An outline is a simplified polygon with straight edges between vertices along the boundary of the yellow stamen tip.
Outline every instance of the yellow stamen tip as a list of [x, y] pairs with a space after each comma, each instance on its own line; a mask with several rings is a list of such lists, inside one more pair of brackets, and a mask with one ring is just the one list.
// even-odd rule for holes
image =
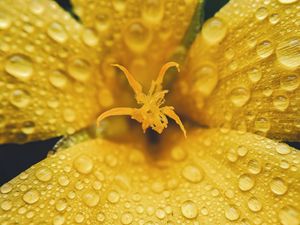
[[[154, 130], [160, 134], [167, 127], [168, 123], [168, 117], [174, 120], [180, 127], [186, 139], [186, 131], [179, 117], [175, 112], [173, 107], [167, 106], [161, 107], [165, 100], [164, 98], [167, 91], [165, 90], [161, 90], [161, 86], [164, 77], [168, 69], [172, 67], [176, 67], [179, 73], [180, 70], [179, 64], [175, 62], [169, 62], [163, 65], [155, 82], [153, 82], [147, 95], [142, 92], [142, 86], [135, 80], [133, 76], [124, 66], [117, 64], [110, 64], [115, 67], [116, 67], [122, 71], [125, 75], [130, 85], [134, 91], [138, 102], [143, 105], [139, 108], [114, 108], [103, 113], [98, 117], [97, 122], [98, 127], [101, 121], [108, 117], [113, 116], [127, 115], [141, 123], [142, 123], [142, 128], [144, 132], [150, 127]], [[145, 98], [140, 98], [140, 96], [145, 96]]]

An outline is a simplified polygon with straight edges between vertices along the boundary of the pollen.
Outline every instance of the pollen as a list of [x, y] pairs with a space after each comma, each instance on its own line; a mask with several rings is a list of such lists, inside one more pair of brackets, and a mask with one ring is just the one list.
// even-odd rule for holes
[[103, 119], [108, 117], [126, 115], [139, 122], [142, 124], [142, 128], [144, 132], [150, 127], [155, 131], [160, 134], [161, 134], [164, 129], [167, 128], [168, 122], [168, 117], [174, 120], [178, 124], [184, 135], [186, 138], [186, 131], [178, 115], [174, 112], [174, 107], [170, 106], [162, 106], [165, 102], [165, 96], [168, 92], [168, 90], [162, 90], [162, 83], [165, 75], [168, 69], [175, 66], [179, 73], [179, 64], [175, 62], [169, 62], [163, 65], [156, 80], [152, 81], [148, 94], [145, 94], [141, 85], [125, 67], [118, 64], [112, 64], [112, 66], [116, 67], [122, 71], [125, 75], [127, 79], [129, 84], [133, 90], [135, 94], [135, 98], [137, 102], [142, 107], [138, 108], [133, 108], [123, 107], [113, 108], [103, 113], [98, 117], [97, 122], [98, 127]]

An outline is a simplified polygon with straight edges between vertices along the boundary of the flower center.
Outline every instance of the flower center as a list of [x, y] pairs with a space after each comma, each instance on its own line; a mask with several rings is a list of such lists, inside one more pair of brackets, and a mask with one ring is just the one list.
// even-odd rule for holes
[[163, 79], [168, 69], [172, 67], [176, 67], [179, 73], [179, 64], [173, 62], [169, 62], [163, 65], [156, 80], [152, 81], [151, 86], [147, 94], [143, 93], [141, 84], [137, 82], [129, 71], [124, 67], [120, 65], [116, 64], [111, 65], [120, 69], [125, 75], [127, 79], [129, 84], [133, 90], [135, 94], [135, 98], [137, 102], [142, 107], [136, 108], [120, 107], [111, 109], [103, 113], [98, 117], [97, 122], [98, 126], [100, 125], [101, 121], [108, 117], [113, 116], [127, 115], [141, 123], [145, 134], [146, 129], [150, 127], [154, 130], [160, 134], [167, 127], [168, 123], [168, 117], [174, 120], [179, 126], [186, 137], [186, 131], [178, 115], [174, 112], [174, 107], [170, 106], [162, 106], [165, 102], [165, 96], [168, 91], [162, 89], [162, 85]]

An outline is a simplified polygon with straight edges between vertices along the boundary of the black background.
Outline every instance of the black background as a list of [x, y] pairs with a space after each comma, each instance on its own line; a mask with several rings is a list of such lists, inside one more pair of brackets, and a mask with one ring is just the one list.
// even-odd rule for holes
[[[0, 185], [8, 181], [20, 173], [28, 168], [32, 165], [40, 161], [45, 158], [49, 150], [53, 149], [52, 148], [59, 139], [60, 138], [56, 138], [45, 141], [34, 142], [30, 143], [21, 145], [10, 144], [0, 145]], [[207, 0], [205, 7], [205, 19], [209, 18], [225, 4], [229, 0]], [[71, 9], [71, 3], [67, 0], [57, 0], [58, 3], [68, 11]], [[300, 148], [299, 144], [291, 144], [296, 147]]]

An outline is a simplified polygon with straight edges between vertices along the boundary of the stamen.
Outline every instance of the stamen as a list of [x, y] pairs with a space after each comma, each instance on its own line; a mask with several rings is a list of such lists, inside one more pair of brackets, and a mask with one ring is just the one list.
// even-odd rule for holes
[[150, 89], [147, 95], [142, 92], [142, 86], [137, 82], [129, 71], [124, 67], [120, 65], [116, 64], [111, 64], [123, 71], [130, 85], [134, 91], [138, 102], [143, 105], [139, 108], [125, 108], [127, 107], [114, 108], [103, 113], [98, 117], [97, 122], [98, 127], [103, 119], [112, 116], [127, 115], [136, 120], [142, 124], [143, 131], [150, 127], [157, 132], [160, 133], [167, 127], [168, 121], [166, 117], [167, 116], [175, 121], [180, 127], [186, 139], [186, 131], [179, 117], [175, 112], [173, 107], [167, 106], [160, 108], [160, 107], [165, 101], [164, 97], [168, 90], [162, 90], [162, 82], [167, 70], [172, 67], [176, 67], [179, 73], [179, 64], [175, 62], [168, 62], [162, 67], [156, 80], [152, 82]]

